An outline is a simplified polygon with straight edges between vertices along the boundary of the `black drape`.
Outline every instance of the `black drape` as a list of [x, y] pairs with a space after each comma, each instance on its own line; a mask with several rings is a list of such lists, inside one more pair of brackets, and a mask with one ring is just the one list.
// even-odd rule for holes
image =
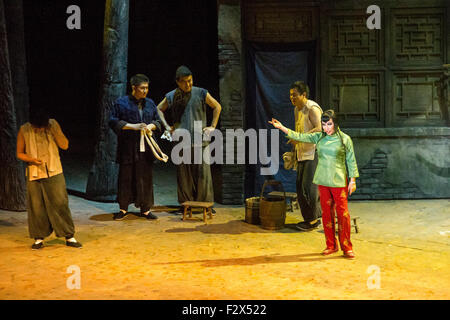
[[[246, 95], [247, 100], [246, 113], [246, 129], [252, 128], [257, 129], [268, 129], [267, 148], [271, 154], [270, 137], [270, 129], [275, 129], [268, 122], [272, 117], [277, 119], [293, 130], [295, 126], [294, 109], [290, 101], [289, 92], [292, 83], [298, 80], [306, 82], [310, 88], [310, 99], [315, 100], [315, 84], [316, 46], [315, 42], [272, 44], [247, 42], [246, 47], [246, 65], [247, 71], [246, 86], [247, 90]], [[282, 154], [292, 149], [291, 145], [286, 144], [285, 134], [280, 131], [279, 140], [279, 170], [275, 175], [265, 176], [260, 174], [261, 164], [258, 156], [258, 163], [254, 165], [248, 164], [246, 168], [245, 190], [246, 198], [260, 194], [263, 183], [267, 179], [275, 179], [282, 182], [285, 192], [295, 192], [296, 171], [285, 170], [283, 166]], [[248, 144], [247, 147], [247, 156], [246, 163], [248, 163]]]

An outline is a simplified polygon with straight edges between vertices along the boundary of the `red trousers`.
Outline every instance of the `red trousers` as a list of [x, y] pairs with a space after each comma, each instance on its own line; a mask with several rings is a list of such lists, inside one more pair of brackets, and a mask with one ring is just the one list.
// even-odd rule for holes
[[319, 185], [318, 188], [320, 195], [320, 200], [322, 211], [322, 219], [326, 241], [326, 245], [328, 249], [332, 249], [337, 248], [335, 233], [335, 219], [334, 206], [335, 204], [338, 222], [338, 236], [341, 250], [345, 252], [352, 250], [352, 244], [350, 240], [351, 228], [351, 224], [347, 201], [348, 193], [348, 187], [336, 188], [323, 186]]

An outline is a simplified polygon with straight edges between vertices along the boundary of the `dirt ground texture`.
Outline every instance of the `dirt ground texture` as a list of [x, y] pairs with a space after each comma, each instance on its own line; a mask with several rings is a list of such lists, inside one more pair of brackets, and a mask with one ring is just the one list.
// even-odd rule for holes
[[[216, 205], [216, 215], [205, 224], [201, 214], [193, 214], [194, 220], [182, 221], [181, 216], [171, 213], [172, 209], [162, 205], [155, 207], [159, 220], [148, 220], [132, 215], [122, 221], [114, 221], [111, 214], [117, 211], [117, 204], [88, 201], [79, 197], [69, 196], [69, 202], [76, 227], [76, 238], [84, 245], [82, 249], [66, 247], [64, 240], [53, 235], [46, 239], [44, 249], [31, 251], [32, 240], [28, 238], [27, 212], [0, 211], [0, 299], [80, 299], [223, 300], [281, 299], [286, 300], [309, 299], [450, 299], [450, 200], [378, 201], [354, 201], [349, 203], [350, 216], [359, 216], [360, 233], [351, 232], [356, 260], [346, 260], [341, 252], [325, 257], [319, 254], [326, 246], [322, 227], [310, 232], [299, 232], [293, 225], [302, 220], [299, 210], [288, 212], [284, 229], [271, 231], [246, 223], [244, 207]], [[71, 289], [66, 284], [73, 273], [67, 269], [72, 265], [79, 266], [80, 289]]]

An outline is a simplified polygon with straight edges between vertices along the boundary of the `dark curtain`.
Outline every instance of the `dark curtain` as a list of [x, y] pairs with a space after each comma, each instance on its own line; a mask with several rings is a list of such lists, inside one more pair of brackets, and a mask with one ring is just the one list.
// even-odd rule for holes
[[[294, 113], [294, 108], [290, 101], [289, 92], [291, 84], [298, 80], [305, 81], [310, 88], [310, 98], [314, 100], [315, 96], [315, 42], [307, 42], [291, 44], [275, 44], [247, 43], [246, 53], [247, 83], [246, 129], [254, 128], [258, 133], [258, 129], [268, 129], [267, 148], [269, 156], [271, 154], [270, 137], [270, 130], [275, 128], [267, 122], [272, 118], [276, 118], [289, 128], [293, 129], [295, 124]], [[265, 176], [260, 174], [261, 164], [258, 156], [258, 164], [246, 166], [245, 191], [246, 198], [259, 195], [265, 179], [273, 179], [281, 181], [286, 192], [295, 192], [296, 171], [290, 170], [285, 170], [282, 158], [283, 153], [292, 150], [291, 145], [286, 143], [285, 134], [279, 131], [279, 170], [275, 175]], [[246, 160], [248, 164], [248, 151]]]

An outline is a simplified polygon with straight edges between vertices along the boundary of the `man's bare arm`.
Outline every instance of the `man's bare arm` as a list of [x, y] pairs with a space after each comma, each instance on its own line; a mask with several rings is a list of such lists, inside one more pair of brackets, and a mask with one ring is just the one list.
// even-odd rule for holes
[[49, 123], [50, 127], [50, 131], [53, 136], [58, 147], [64, 150], [67, 150], [69, 146], [69, 142], [65, 135], [63, 133], [60, 126], [56, 120], [50, 118]]
[[213, 110], [213, 117], [210, 128], [211, 127], [216, 128], [219, 118], [222, 108], [219, 102], [215, 99], [208, 93], [207, 93], [206, 97], [206, 101], [207, 105], [211, 107]]
[[168, 104], [167, 98], [165, 98], [158, 104], [157, 108], [157, 111], [162, 123], [166, 130], [171, 131], [171, 129], [167, 122], [165, 118], [164, 113], [167, 109], [169, 105]]

